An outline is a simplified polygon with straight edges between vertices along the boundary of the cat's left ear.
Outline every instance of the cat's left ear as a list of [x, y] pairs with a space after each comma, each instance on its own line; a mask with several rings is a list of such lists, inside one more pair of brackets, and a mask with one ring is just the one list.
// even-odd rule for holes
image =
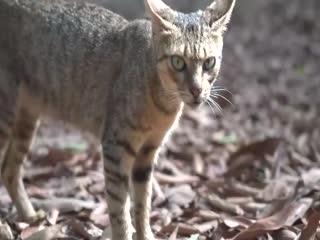
[[204, 12], [204, 16], [205, 20], [209, 26], [213, 29], [213, 31], [221, 32], [223, 33], [226, 29], [227, 25], [230, 21], [231, 17], [235, 4], [236, 0], [215, 0], [212, 4], [207, 7]]
[[153, 26], [154, 27], [152, 28], [158, 32], [165, 32], [175, 30], [175, 26], [172, 22], [172, 21], [176, 14], [177, 13], [168, 6], [161, 0], [144, 0], [145, 6], [148, 13], [150, 15]]

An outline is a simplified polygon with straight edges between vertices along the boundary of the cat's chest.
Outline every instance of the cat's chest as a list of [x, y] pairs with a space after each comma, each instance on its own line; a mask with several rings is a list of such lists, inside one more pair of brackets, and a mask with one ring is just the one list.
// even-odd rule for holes
[[151, 129], [150, 134], [150, 138], [157, 142], [160, 142], [173, 131], [179, 122], [181, 115], [183, 111], [183, 105], [181, 105], [176, 112], [170, 115], [161, 114], [157, 113], [154, 113], [150, 115], [150, 121], [149, 121]]

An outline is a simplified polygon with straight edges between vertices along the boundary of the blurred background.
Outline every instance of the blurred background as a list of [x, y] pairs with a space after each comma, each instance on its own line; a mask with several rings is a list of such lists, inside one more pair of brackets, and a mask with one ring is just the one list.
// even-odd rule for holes
[[[207, 106], [194, 110], [187, 109], [178, 127], [161, 152], [155, 174], [152, 220], [153, 229], [160, 239], [254, 239], [274, 239], [278, 240], [311, 239], [298, 237], [311, 224], [318, 225], [320, 217], [317, 211], [320, 197], [320, 22], [319, 18], [320, 0], [238, 0], [229, 29], [225, 36], [225, 45], [221, 77], [217, 84], [229, 90], [217, 101], [223, 110], [214, 109], [215, 113]], [[76, 131], [49, 120], [44, 122], [38, 133], [38, 137], [26, 166], [26, 181], [29, 193], [34, 199], [36, 205], [52, 211], [53, 207], [42, 199], [63, 198], [81, 207], [74, 209], [59, 209], [58, 223], [66, 223], [70, 217], [81, 219], [80, 227], [90, 235], [108, 225], [107, 207], [103, 199], [104, 186], [101, 163], [93, 147]], [[89, 0], [131, 19], [145, 17], [143, 0]], [[167, 0], [168, 5], [183, 12], [195, 11], [208, 5], [212, 1], [202, 0]], [[12, 213], [10, 201], [0, 187], [0, 210], [6, 214]], [[76, 239], [86, 239], [76, 225], [72, 227]], [[315, 239], [320, 239], [316, 226], [311, 232]], [[256, 220], [260, 224], [254, 231], [251, 226]]]

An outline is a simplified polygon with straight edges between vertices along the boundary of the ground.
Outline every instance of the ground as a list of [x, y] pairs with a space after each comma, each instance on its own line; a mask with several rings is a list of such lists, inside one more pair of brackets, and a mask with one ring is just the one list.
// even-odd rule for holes
[[[319, 66], [320, 52], [320, 25], [316, 15], [320, 9], [320, 3], [316, 0], [280, 0], [258, 1], [253, 5], [246, 5], [249, 1], [240, 1], [226, 38], [222, 73], [218, 85], [230, 90], [221, 92], [224, 96], [217, 99], [222, 111], [205, 106], [195, 110], [187, 109], [175, 132], [162, 150], [155, 173], [153, 207], [151, 220], [153, 229], [159, 239], [221, 239], [244, 240], [256, 239], [295, 240], [320, 239], [318, 231], [320, 215], [317, 211], [320, 201], [320, 70]], [[18, 221], [5, 189], [0, 186], [0, 215], [16, 239], [54, 239], [58, 237], [69, 239], [93, 239], [101, 234], [102, 229], [108, 226], [108, 210], [103, 197], [104, 184], [101, 163], [93, 147], [76, 131], [49, 120], [44, 122], [37, 134], [37, 140], [26, 163], [25, 180], [29, 195], [36, 206], [48, 210], [47, 220], [31, 225]], [[230, 99], [231, 104], [223, 98]]]

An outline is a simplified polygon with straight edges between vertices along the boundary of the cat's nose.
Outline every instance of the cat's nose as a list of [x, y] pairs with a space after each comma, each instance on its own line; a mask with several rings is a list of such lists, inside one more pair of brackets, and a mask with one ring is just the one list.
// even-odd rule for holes
[[200, 95], [202, 91], [202, 88], [200, 87], [192, 87], [190, 90], [191, 94], [195, 97], [193, 98], [199, 98]]

